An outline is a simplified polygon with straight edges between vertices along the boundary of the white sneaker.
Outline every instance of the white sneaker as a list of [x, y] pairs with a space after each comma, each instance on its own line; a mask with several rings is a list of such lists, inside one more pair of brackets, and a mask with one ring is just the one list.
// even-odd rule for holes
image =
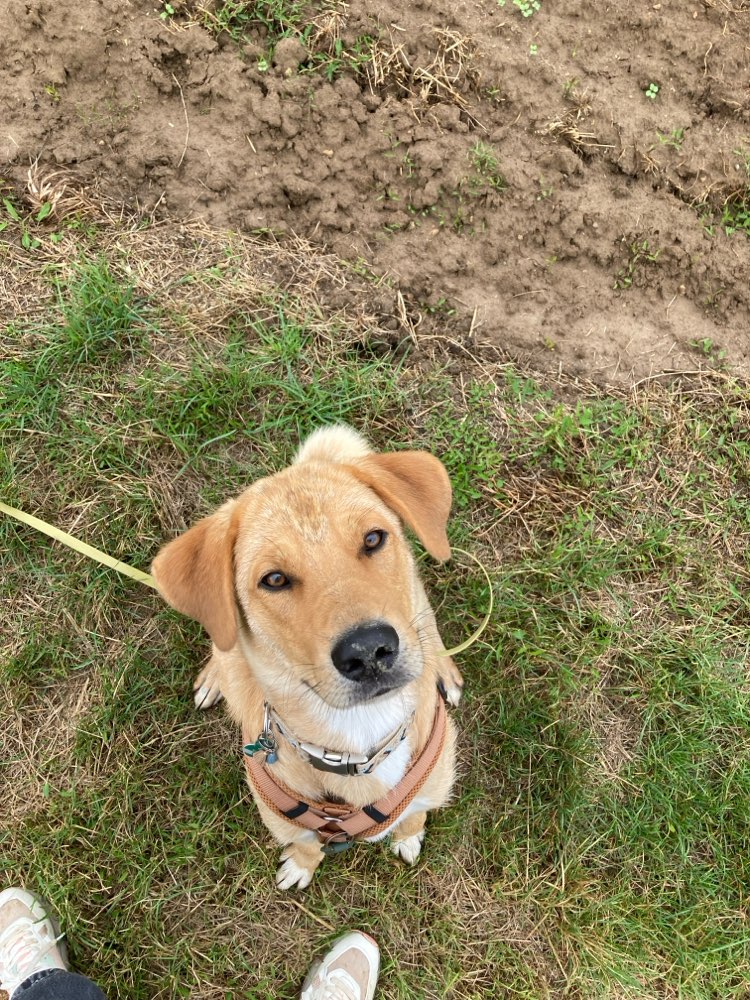
[[0, 990], [5, 990], [10, 998], [22, 982], [34, 973], [55, 968], [68, 969], [64, 945], [40, 898], [20, 888], [10, 888], [0, 893]]
[[310, 969], [302, 988], [301, 1000], [373, 1000], [379, 968], [379, 949], [373, 938], [361, 932], [352, 932], [338, 939], [328, 953]]

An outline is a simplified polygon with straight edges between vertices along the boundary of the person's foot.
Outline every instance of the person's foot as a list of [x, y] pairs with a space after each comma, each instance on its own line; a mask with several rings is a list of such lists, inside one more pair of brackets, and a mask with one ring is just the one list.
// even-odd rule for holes
[[375, 940], [362, 932], [351, 932], [338, 939], [327, 954], [312, 966], [303, 984], [301, 1000], [372, 1000], [377, 982], [379, 966], [379, 950]]
[[62, 935], [58, 935], [44, 905], [39, 898], [21, 888], [10, 888], [0, 893], [0, 990], [5, 990], [10, 998], [21, 983], [34, 973], [54, 968], [67, 969], [62, 942]]

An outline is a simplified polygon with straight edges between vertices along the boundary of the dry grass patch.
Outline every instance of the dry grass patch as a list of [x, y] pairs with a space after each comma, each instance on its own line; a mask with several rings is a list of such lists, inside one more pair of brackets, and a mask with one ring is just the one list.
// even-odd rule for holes
[[[30, 702], [16, 698], [10, 687], [0, 685], [0, 758], [3, 762], [0, 768], [3, 780], [3, 822], [17, 829], [26, 816], [43, 808], [49, 789], [48, 775], [50, 771], [68, 768], [78, 727], [96, 702], [96, 678], [85, 676], [53, 685], [43, 697]], [[85, 773], [77, 772], [75, 781], [86, 780]]]

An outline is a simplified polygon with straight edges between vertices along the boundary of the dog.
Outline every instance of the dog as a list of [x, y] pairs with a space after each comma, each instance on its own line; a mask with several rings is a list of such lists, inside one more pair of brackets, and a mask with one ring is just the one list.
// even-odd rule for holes
[[316, 430], [300, 448], [291, 467], [260, 480], [159, 550], [151, 570], [161, 595], [174, 608], [202, 623], [213, 642], [212, 656], [194, 684], [197, 707], [210, 707], [222, 698], [244, 735], [248, 782], [264, 823], [283, 849], [276, 879], [279, 889], [306, 888], [324, 856], [359, 840], [375, 841], [390, 835], [392, 852], [412, 865], [421, 852], [427, 812], [446, 805], [455, 777], [455, 729], [442, 704], [458, 705], [464, 681], [445, 650], [402, 526], [411, 528], [429, 554], [441, 561], [451, 556], [446, 527], [451, 504], [451, 484], [442, 462], [425, 451], [374, 453], [361, 435], [345, 425], [334, 425]]

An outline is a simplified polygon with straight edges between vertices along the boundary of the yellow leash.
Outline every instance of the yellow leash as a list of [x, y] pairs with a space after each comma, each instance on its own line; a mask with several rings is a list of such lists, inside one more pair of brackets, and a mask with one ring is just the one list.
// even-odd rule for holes
[[494, 604], [494, 593], [491, 579], [484, 565], [476, 556], [465, 550], [456, 547], [452, 547], [452, 551], [458, 552], [474, 561], [480, 568], [485, 577], [488, 586], [489, 594], [489, 607], [484, 619], [478, 628], [469, 638], [459, 645], [449, 650], [442, 652], [440, 656], [452, 656], [463, 652], [477, 641], [486, 628], [490, 621]]
[[[42, 520], [10, 506], [0, 501], [0, 511], [46, 535], [62, 543], [73, 550], [152, 588], [157, 589], [152, 576], [112, 557], [107, 554]], [[458, 646], [442, 652], [440, 656], [453, 656], [464, 651], [477, 641], [489, 623], [493, 609], [494, 597], [491, 579], [483, 563], [474, 555], [460, 548], [452, 549], [473, 560], [482, 570], [489, 588], [489, 608], [484, 619], [476, 631], [466, 640]]]
[[116, 559], [42, 520], [10, 506], [0, 502], [0, 512], [7, 514], [19, 521], [30, 526], [76, 551], [104, 565], [151, 587], [156, 590], [156, 583], [150, 575]]

